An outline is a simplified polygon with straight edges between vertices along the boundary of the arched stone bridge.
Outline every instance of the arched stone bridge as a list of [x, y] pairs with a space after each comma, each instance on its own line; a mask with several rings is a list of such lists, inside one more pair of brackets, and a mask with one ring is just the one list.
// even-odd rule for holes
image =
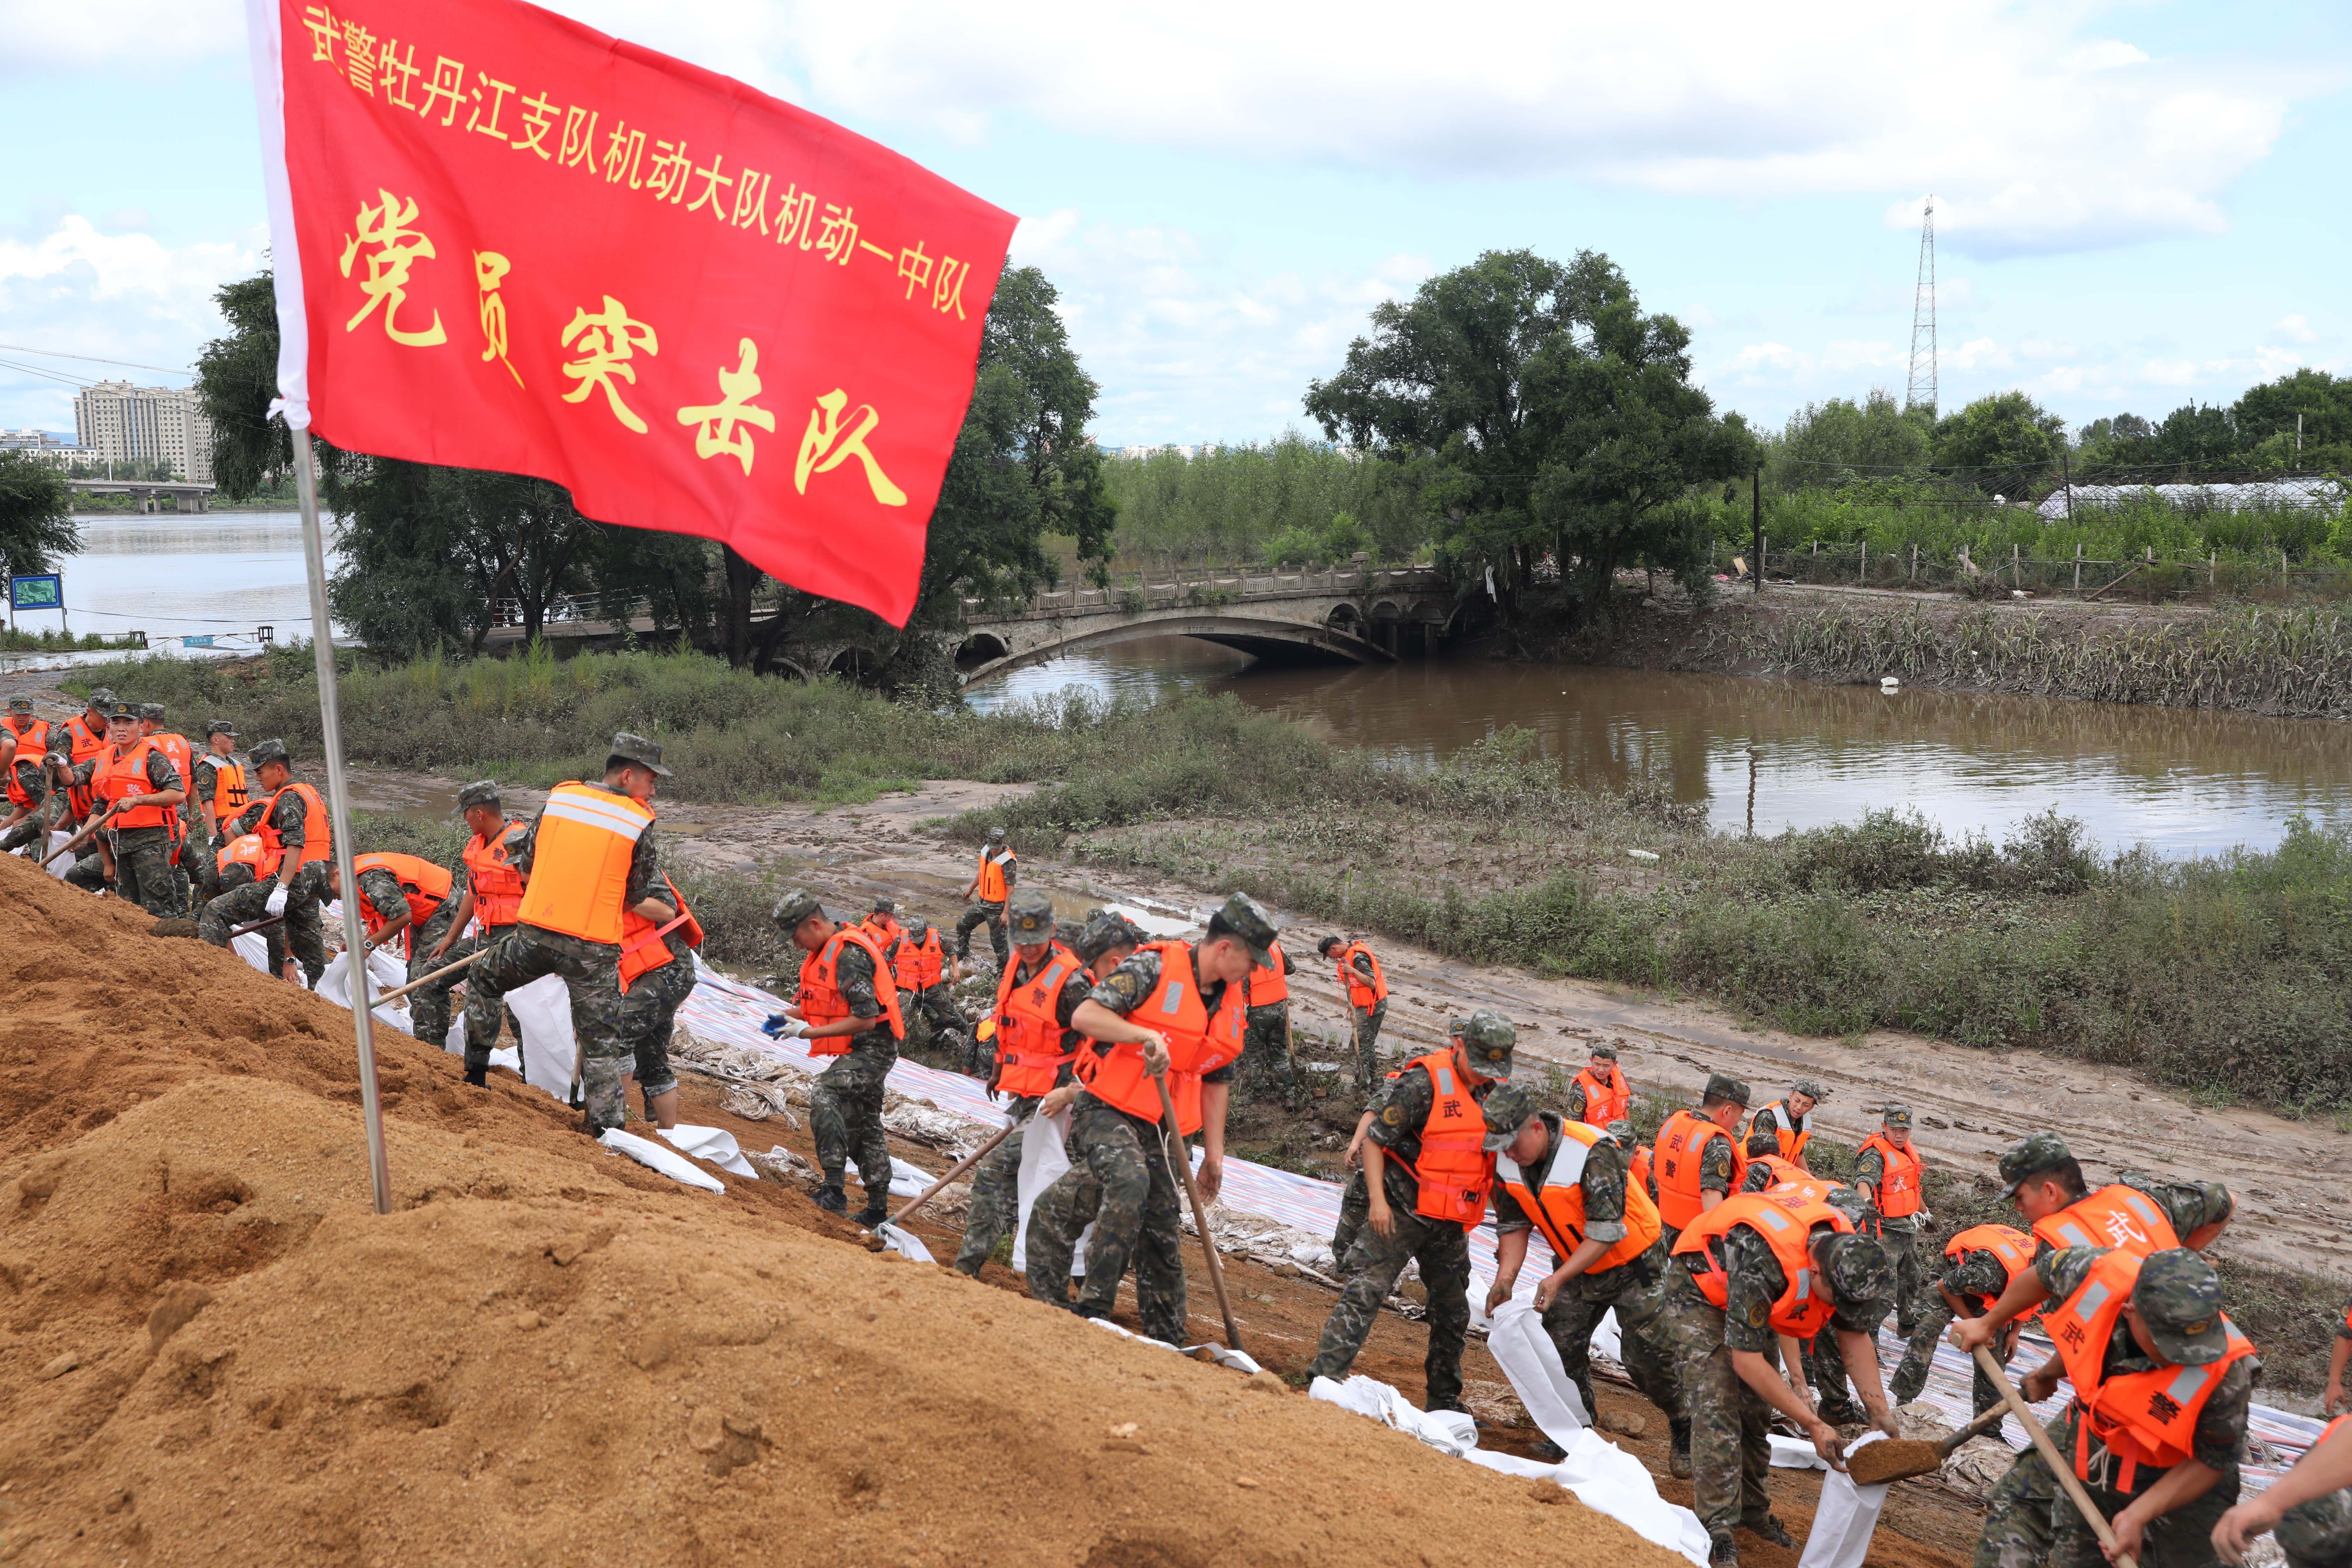
[[1150, 637], [1192, 637], [1269, 658], [1333, 658], [1365, 664], [1391, 662], [1402, 653], [1423, 653], [1443, 636], [1456, 608], [1455, 595], [1440, 573], [1431, 567], [1357, 568], [1309, 572], [1198, 576], [1103, 589], [1071, 587], [1039, 595], [1015, 612], [971, 601], [966, 607], [966, 632], [955, 659], [967, 686], [1071, 652]]

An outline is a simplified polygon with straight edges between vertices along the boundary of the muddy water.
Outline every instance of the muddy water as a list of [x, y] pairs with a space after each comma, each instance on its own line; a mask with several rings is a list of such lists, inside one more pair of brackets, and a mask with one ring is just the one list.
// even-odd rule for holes
[[1951, 832], [2000, 835], [2020, 817], [2054, 806], [2083, 820], [2110, 849], [2142, 842], [2169, 856], [2274, 845], [2292, 814], [2352, 822], [2352, 726], [2324, 721], [1906, 689], [1891, 695], [1872, 688], [1578, 667], [1516, 667], [1478, 661], [1411, 662], [1383, 668], [1270, 667], [1188, 638], [1129, 644], [1024, 671], [969, 694], [977, 707], [1046, 696], [1066, 686], [1143, 696], [1189, 689], [1225, 692], [1415, 765], [1430, 765], [1506, 725], [1530, 729], [1570, 779], [1612, 790], [1646, 773], [1663, 782], [1677, 800], [1703, 804], [1717, 827], [1769, 833], [1853, 819], [1874, 806], [1914, 807]]

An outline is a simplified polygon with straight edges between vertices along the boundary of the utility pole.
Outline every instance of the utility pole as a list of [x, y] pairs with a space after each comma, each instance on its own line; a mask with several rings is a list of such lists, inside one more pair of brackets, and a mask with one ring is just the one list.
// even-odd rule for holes
[[1759, 462], [1751, 477], [1752, 527], [1755, 556], [1752, 582], [1752, 593], [1760, 597], [1764, 571], [1764, 537], [1761, 515], [1760, 479], [1762, 465]]
[[1937, 405], [1937, 333], [1935, 302], [1936, 283], [1933, 212], [1933, 196], [1929, 194], [1924, 205], [1908, 379], [1905, 408], [1923, 407], [1932, 416]]

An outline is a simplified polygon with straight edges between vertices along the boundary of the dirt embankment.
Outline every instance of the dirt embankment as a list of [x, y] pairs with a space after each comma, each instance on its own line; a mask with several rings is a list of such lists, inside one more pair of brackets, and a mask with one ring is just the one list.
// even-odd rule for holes
[[13, 860], [0, 863], [0, 946], [10, 998], [0, 1039], [0, 1559], [20, 1563], [751, 1563], [1214, 1564], [1370, 1559], [1490, 1564], [1540, 1539], [1570, 1563], [1673, 1561], [1610, 1521], [1438, 1455], [1344, 1412], [1112, 1336], [1003, 1290], [872, 1253], [779, 1183], [730, 1181], [724, 1198], [689, 1192], [601, 1151], [546, 1096], [509, 1080], [468, 1093], [452, 1058], [381, 1036], [395, 1212], [371, 1213], [346, 1014], [194, 942], [150, 938], [138, 914], [81, 897]]

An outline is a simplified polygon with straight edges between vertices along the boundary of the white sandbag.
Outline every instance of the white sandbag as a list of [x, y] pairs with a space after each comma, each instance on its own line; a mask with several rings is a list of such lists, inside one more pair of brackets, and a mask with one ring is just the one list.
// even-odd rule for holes
[[[504, 1004], [513, 1013], [523, 1039], [519, 1060], [510, 1049], [494, 1050], [492, 1059], [495, 1064], [513, 1067], [530, 1083], [562, 1100], [570, 1100], [575, 1053], [568, 991], [561, 975], [550, 974], [505, 994]], [[462, 1010], [455, 1010], [446, 1049], [462, 1054], [466, 1040]]]
[[[1025, 1238], [1032, 1209], [1044, 1192], [1070, 1167], [1066, 1142], [1070, 1118], [1068, 1110], [1051, 1117], [1033, 1115], [1024, 1130], [1022, 1157], [1017, 1174], [1016, 1215], [1011, 1267], [1017, 1273], [1026, 1272]], [[1070, 1268], [1073, 1278], [1083, 1278], [1093, 1228], [1090, 1222], [1076, 1242]]]
[[238, 956], [244, 959], [256, 970], [265, 974], [270, 974], [268, 954], [268, 944], [264, 936], [257, 932], [247, 932], [231, 938], [231, 949]]
[[[77, 857], [61, 857], [48, 861], [45, 868], [55, 879], [62, 881], [76, 864]], [[72, 838], [72, 834], [53, 830], [48, 836], [46, 856], [57, 856]]]
[[679, 1183], [714, 1193], [724, 1193], [724, 1184], [663, 1144], [614, 1129], [605, 1129], [598, 1139], [609, 1151], [632, 1159]]
[[666, 1130], [657, 1130], [661, 1138], [683, 1152], [719, 1166], [733, 1174], [758, 1180], [758, 1173], [743, 1154], [735, 1137], [720, 1128], [679, 1124]]
[[1475, 1448], [1463, 1456], [1475, 1464], [1509, 1475], [1552, 1480], [1574, 1493], [1585, 1505], [1619, 1521], [1646, 1539], [1680, 1554], [1700, 1568], [1707, 1568], [1710, 1542], [1705, 1527], [1693, 1511], [1659, 1498], [1654, 1480], [1640, 1461], [1590, 1429], [1581, 1432], [1563, 1460], [1552, 1465]]
[[1109, 1320], [1097, 1318], [1083, 1320], [1132, 1342], [1160, 1349], [1174, 1351], [1190, 1357], [1204, 1350], [1222, 1366], [1248, 1374], [1263, 1370], [1262, 1366], [1247, 1354], [1219, 1342], [1180, 1347], [1136, 1333]]
[[1475, 1449], [1475, 1426], [1471, 1442], [1465, 1443], [1456, 1426], [1412, 1405], [1393, 1387], [1362, 1374], [1352, 1374], [1343, 1384], [1326, 1377], [1317, 1376], [1309, 1386], [1310, 1397], [1328, 1402], [1379, 1421], [1450, 1456], [1460, 1458]]
[[897, 1226], [885, 1223], [877, 1227], [875, 1233], [883, 1242], [887, 1249], [898, 1252], [910, 1260], [922, 1263], [935, 1263], [936, 1259], [919, 1237]]
[[[911, 1198], [921, 1194], [937, 1180], [936, 1176], [897, 1156], [893, 1156], [889, 1192], [892, 1196]], [[862, 1167], [859, 1173], [862, 1182], [865, 1175]]]
[[1557, 1350], [1529, 1300], [1513, 1299], [1496, 1310], [1488, 1338], [1488, 1350], [1507, 1375], [1532, 1419], [1551, 1441], [1564, 1449], [1570, 1447], [1577, 1435], [1591, 1426], [1591, 1416], [1585, 1409], [1580, 1391], [1567, 1374]]
[[1777, 1432], [1767, 1435], [1770, 1450], [1769, 1463], [1772, 1467], [1803, 1469], [1828, 1469], [1826, 1464], [1810, 1441], [1787, 1436]]
[[[1830, 1471], [1822, 1483], [1812, 1523], [1805, 1542], [1798, 1568], [1862, 1568], [1891, 1482], [1860, 1486], [1844, 1471]], [[1846, 1447], [1849, 1455], [1886, 1436], [1881, 1432], [1871, 1430]]]
[[[346, 951], [336, 953], [322, 973], [315, 992], [325, 999], [350, 1009], [352, 1005], [350, 982], [350, 953]], [[405, 984], [405, 968], [390, 954], [379, 950], [368, 953], [368, 967], [372, 994], [379, 994]], [[410, 1015], [404, 999], [386, 1005], [379, 1005], [371, 1010], [378, 1021], [404, 1033], [411, 1031]]]

